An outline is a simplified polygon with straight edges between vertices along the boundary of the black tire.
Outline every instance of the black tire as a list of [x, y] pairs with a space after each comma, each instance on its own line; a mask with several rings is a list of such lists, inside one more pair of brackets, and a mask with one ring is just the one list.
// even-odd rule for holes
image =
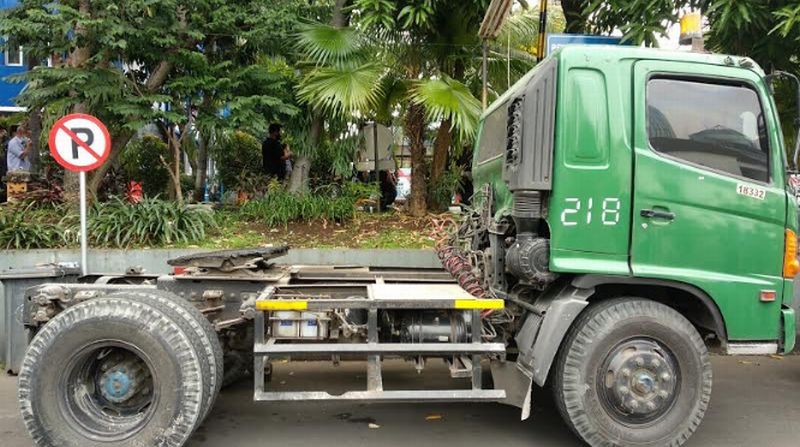
[[107, 296], [121, 297], [145, 303], [154, 307], [174, 320], [189, 337], [198, 356], [204, 380], [204, 392], [202, 417], [198, 422], [198, 426], [211, 410], [221, 387], [222, 375], [222, 366], [221, 362], [222, 352], [217, 336], [207, 319], [191, 304], [171, 293], [157, 290], [116, 291]]
[[579, 316], [561, 347], [552, 376], [555, 403], [565, 421], [580, 438], [592, 446], [681, 446], [698, 427], [709, 403], [712, 385], [712, 373], [708, 351], [698, 332], [685, 317], [667, 306], [650, 300], [631, 297], [614, 299], [590, 306]]
[[253, 371], [254, 364], [252, 354], [240, 351], [230, 351], [225, 353], [225, 372], [222, 385], [225, 388], [232, 386], [244, 380], [252, 379], [253, 375]]
[[203, 409], [203, 379], [198, 356], [187, 334], [174, 321], [154, 307], [133, 299], [102, 297], [81, 303], [67, 309], [55, 317], [42, 328], [29, 345], [19, 373], [18, 394], [23, 421], [38, 447], [133, 447], [148, 446], [177, 447], [183, 445], [194, 429]]

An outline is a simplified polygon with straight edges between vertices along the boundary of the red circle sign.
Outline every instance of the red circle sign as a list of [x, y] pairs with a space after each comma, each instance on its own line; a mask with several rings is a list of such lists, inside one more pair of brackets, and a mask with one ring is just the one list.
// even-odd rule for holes
[[109, 133], [105, 125], [97, 118], [87, 114], [70, 114], [60, 119], [54, 124], [49, 135], [49, 146], [51, 154], [60, 165], [69, 170], [79, 172], [92, 170], [102, 165], [109, 155], [111, 150], [111, 141]]

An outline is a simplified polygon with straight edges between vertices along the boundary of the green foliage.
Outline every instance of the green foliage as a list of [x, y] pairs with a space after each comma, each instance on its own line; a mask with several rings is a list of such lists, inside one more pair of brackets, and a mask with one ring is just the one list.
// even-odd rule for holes
[[5, 250], [15, 249], [24, 250], [42, 248], [58, 247], [66, 244], [68, 235], [57, 223], [57, 214], [50, 212], [38, 210], [31, 204], [26, 206], [6, 206], [0, 209], [0, 247]]
[[446, 76], [441, 79], [429, 79], [416, 82], [411, 89], [411, 100], [423, 106], [428, 120], [433, 121], [442, 121], [449, 118], [452, 122], [453, 128], [457, 130], [463, 140], [470, 140], [475, 136], [481, 111], [481, 104], [471, 93], [465, 85]]
[[[11, 127], [19, 124], [23, 122], [26, 118], [25, 114], [21, 113], [15, 113], [5, 116], [0, 116], [0, 129], [4, 129], [8, 132], [8, 136], [11, 137]], [[4, 148], [0, 148], [0, 153], [6, 149]]]
[[355, 55], [363, 52], [364, 37], [353, 28], [340, 28], [323, 24], [304, 24], [297, 35], [297, 46], [305, 56], [319, 64], [334, 64], [347, 62]]
[[330, 186], [320, 188], [312, 193], [291, 193], [284, 190], [277, 184], [273, 184], [263, 198], [250, 201], [243, 205], [240, 210], [241, 215], [249, 219], [257, 220], [269, 226], [285, 225], [291, 222], [301, 221], [330, 220], [342, 223], [355, 217], [357, 202], [362, 199], [367, 198], [377, 193], [377, 188], [372, 185], [368, 186], [355, 183], [347, 183], [341, 188]]
[[[205, 238], [207, 230], [216, 226], [214, 216], [208, 211], [184, 207], [175, 203], [154, 198], [145, 198], [140, 204], [130, 204], [117, 199], [104, 203], [97, 202], [90, 208], [87, 222], [90, 243], [95, 246], [126, 248], [134, 246], [154, 246], [196, 242]], [[0, 246], [4, 249], [20, 249], [53, 248], [76, 245], [79, 239], [79, 217], [72, 208], [65, 206], [45, 207], [37, 208], [32, 205], [0, 207]]]
[[[0, 11], [0, 35], [13, 35], [31, 56], [43, 58], [59, 54], [51, 68], [38, 68], [14, 77], [15, 81], [27, 82], [27, 87], [17, 99], [20, 105], [42, 110], [45, 134], [56, 118], [75, 110], [95, 114], [108, 126], [114, 141], [124, 142], [145, 124], [158, 123], [163, 128], [178, 128], [181, 135], [195, 135], [198, 130], [207, 141], [219, 129], [244, 128], [254, 132], [263, 131], [269, 121], [288, 117], [298, 112], [293, 95], [293, 76], [264, 69], [258, 56], [264, 51], [286, 48], [300, 19], [318, 18], [331, 7], [329, 1], [316, 2], [312, 7], [298, 0], [276, 0], [267, 4], [250, 1], [201, 0], [131, 1], [95, 0], [88, 2], [53, 2], [49, 0], [21, 0], [18, 6]], [[164, 103], [169, 107], [152, 107]], [[218, 112], [228, 109], [224, 117]]]
[[616, 29], [620, 29], [624, 33], [623, 40], [638, 45], [644, 43], [649, 46], [657, 46], [657, 35], [665, 36], [665, 24], [671, 24], [677, 22], [679, 13], [675, 0], [593, 0], [586, 3], [583, 12], [584, 17], [588, 24], [588, 32], [608, 35]]
[[213, 149], [213, 155], [217, 163], [217, 175], [224, 186], [229, 189], [240, 187], [240, 179], [260, 174], [262, 170], [262, 164], [261, 145], [255, 137], [247, 133], [239, 131], [226, 133]]
[[431, 186], [430, 191], [430, 195], [433, 202], [444, 208], [450, 205], [453, 195], [461, 191], [462, 169], [453, 163]]
[[117, 199], [106, 203], [95, 203], [90, 211], [88, 226], [89, 237], [92, 244], [125, 248], [142, 245], [165, 245], [198, 241], [205, 237], [207, 229], [215, 224], [213, 215], [207, 211], [189, 208], [167, 201], [151, 198], [147, 198], [137, 204], [129, 204]]
[[137, 181], [142, 183], [144, 193], [149, 196], [157, 196], [165, 192], [169, 182], [169, 173], [162, 160], [171, 160], [171, 154], [166, 143], [156, 136], [146, 135], [140, 139], [130, 142], [127, 149], [121, 155], [120, 162], [129, 180]]
[[313, 106], [328, 113], [343, 115], [351, 114], [358, 111], [368, 111], [376, 105], [381, 94], [379, 81], [384, 72], [384, 67], [377, 63], [370, 62], [362, 65], [352, 65], [324, 66], [311, 71], [304, 79], [298, 93], [299, 97]]

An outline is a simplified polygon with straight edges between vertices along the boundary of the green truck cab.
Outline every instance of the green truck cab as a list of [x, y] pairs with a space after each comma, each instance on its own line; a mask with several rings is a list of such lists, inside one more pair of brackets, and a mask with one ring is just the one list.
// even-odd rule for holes
[[575, 432], [591, 445], [679, 445], [697, 428], [710, 398], [711, 374], [707, 344], [730, 354], [771, 354], [791, 351], [795, 342], [792, 278], [797, 271], [797, 204], [787, 178], [787, 162], [779, 118], [767, 77], [752, 60], [742, 57], [621, 47], [567, 46], [553, 53], [488, 108], [482, 119], [472, 170], [476, 195], [474, 213], [463, 225], [453, 243], [470, 260], [485, 292], [527, 309], [515, 340], [519, 355], [513, 366], [498, 364], [492, 373], [505, 389], [521, 389], [514, 404], [529, 405], [531, 383], [552, 385], [558, 407]]

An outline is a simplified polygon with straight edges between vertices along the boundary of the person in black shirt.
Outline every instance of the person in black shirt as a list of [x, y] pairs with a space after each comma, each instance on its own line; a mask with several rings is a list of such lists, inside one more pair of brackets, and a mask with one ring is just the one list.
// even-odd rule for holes
[[286, 163], [287, 155], [281, 142], [281, 135], [282, 129], [280, 124], [274, 123], [269, 126], [269, 136], [262, 144], [263, 173], [270, 178], [275, 178], [280, 181], [284, 180], [286, 176]]

